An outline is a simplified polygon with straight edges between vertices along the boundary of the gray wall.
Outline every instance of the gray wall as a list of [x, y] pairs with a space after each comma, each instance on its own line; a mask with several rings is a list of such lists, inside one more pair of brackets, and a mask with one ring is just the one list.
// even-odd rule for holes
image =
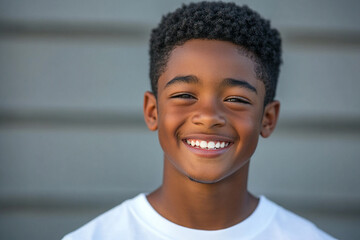
[[[161, 183], [162, 157], [156, 134], [148, 131], [142, 119], [142, 93], [149, 89], [147, 43], [150, 29], [158, 23], [161, 15], [179, 6], [182, 1], [125, 1], [65, 0], [59, 1], [37, 0], [0, 0], [0, 239], [58, 239], [104, 211], [139, 192], [150, 191]], [[284, 41], [284, 62], [279, 83], [278, 98], [282, 104], [280, 124], [272, 138], [261, 141], [252, 161], [249, 187], [255, 194], [263, 194], [316, 223], [319, 227], [341, 239], [360, 239], [360, 162], [358, 151], [360, 144], [360, 30], [360, 1], [310, 1], [252, 1], [236, 2], [246, 3], [271, 21], [281, 31]]]

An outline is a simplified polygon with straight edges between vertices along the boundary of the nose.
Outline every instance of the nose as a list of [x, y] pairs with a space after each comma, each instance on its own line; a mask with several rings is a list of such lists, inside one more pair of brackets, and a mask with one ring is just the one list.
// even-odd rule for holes
[[226, 122], [226, 121], [220, 106], [214, 101], [207, 101], [200, 104], [199, 102], [198, 106], [197, 110], [192, 117], [192, 123], [196, 125], [201, 125], [207, 128], [211, 128], [224, 126]]

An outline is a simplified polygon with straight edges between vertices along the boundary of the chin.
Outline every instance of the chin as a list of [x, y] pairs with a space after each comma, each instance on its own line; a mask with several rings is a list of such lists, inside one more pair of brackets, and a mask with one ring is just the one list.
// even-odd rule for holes
[[[235, 175], [241, 174], [241, 171], [242, 167], [235, 168], [229, 169], [223, 168], [225, 169], [219, 169], [219, 166], [217, 169], [209, 168], [207, 168], [204, 172], [204, 167], [201, 171], [197, 171], [193, 169], [192, 170], [194, 171], [183, 171], [183, 174], [190, 180], [194, 182], [206, 184], [215, 184], [230, 178], [235, 177]], [[246, 162], [242, 165], [243, 166]]]
[[214, 184], [219, 182], [225, 178], [227, 177], [219, 175], [217, 176], [201, 176], [187, 175], [188, 179], [194, 182], [205, 184]]
[[209, 180], [197, 179], [190, 177], [188, 177], [189, 179], [190, 180], [197, 183], [206, 184], [214, 184], [220, 181], [221, 181], [221, 179], [219, 180]]

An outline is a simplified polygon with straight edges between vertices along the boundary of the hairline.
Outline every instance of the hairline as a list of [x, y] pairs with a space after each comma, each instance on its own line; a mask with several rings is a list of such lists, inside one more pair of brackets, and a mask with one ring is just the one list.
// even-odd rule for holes
[[158, 68], [157, 75], [153, 76], [155, 79], [155, 83], [156, 83], [154, 95], [157, 100], [158, 86], [158, 81], [161, 75], [166, 71], [167, 65], [172, 54], [175, 48], [182, 46], [187, 42], [191, 40], [196, 40], [196, 39], [200, 40], [211, 41], [221, 41], [228, 42], [234, 44], [237, 48], [239, 54], [249, 59], [253, 62], [254, 66], [254, 72], [256, 79], [264, 83], [265, 87], [264, 106], [273, 101], [273, 99], [269, 99], [268, 103], [267, 101], [268, 92], [266, 88], [266, 82], [270, 82], [269, 76], [267, 76], [267, 72], [264, 68], [265, 66], [261, 63], [261, 59], [253, 52], [247, 49], [245, 46], [237, 44], [232, 41], [220, 39], [212, 38], [192, 38], [188, 39], [181, 39], [172, 46], [170, 50], [163, 52], [165, 53], [163, 58], [164, 64], [160, 64], [161, 68]]

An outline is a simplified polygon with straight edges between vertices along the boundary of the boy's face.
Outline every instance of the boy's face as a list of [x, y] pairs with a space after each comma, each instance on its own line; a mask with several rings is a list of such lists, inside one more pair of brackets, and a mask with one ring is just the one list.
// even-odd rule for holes
[[165, 72], [159, 77], [157, 101], [149, 91], [145, 95], [144, 110], [146, 122], [151, 130], [158, 130], [158, 137], [164, 153], [165, 159], [183, 175], [197, 181], [207, 183], [214, 183], [226, 178], [241, 169], [250, 159], [256, 148], [260, 133], [265, 137], [269, 136], [275, 126], [280, 104], [276, 101], [264, 107], [265, 88], [263, 82], [256, 78], [253, 61], [239, 52], [238, 46], [228, 42], [213, 40], [190, 40], [181, 46], [175, 48], [172, 52], [168, 61]]

